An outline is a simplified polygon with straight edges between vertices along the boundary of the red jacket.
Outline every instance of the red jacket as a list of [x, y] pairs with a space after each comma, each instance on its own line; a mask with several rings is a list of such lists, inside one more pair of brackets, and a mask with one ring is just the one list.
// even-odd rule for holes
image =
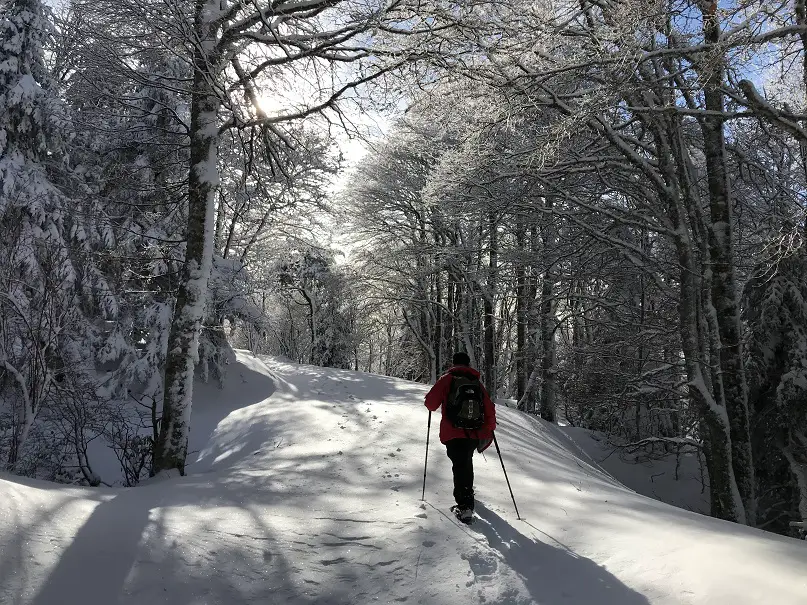
[[[443, 413], [441, 420], [439, 437], [442, 443], [457, 438], [477, 438], [481, 440], [491, 440], [496, 427], [495, 408], [483, 384], [485, 423], [479, 430], [467, 430], [455, 427]], [[473, 368], [466, 366], [453, 366], [438, 380], [425, 397], [425, 405], [430, 411], [434, 411], [445, 404], [449, 391], [453, 375], [466, 375], [479, 379], [480, 373]], [[443, 411], [441, 407], [441, 415]]]

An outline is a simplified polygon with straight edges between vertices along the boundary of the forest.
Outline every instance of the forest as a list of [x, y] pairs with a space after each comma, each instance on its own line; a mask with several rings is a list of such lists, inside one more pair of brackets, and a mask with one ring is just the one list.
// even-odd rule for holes
[[495, 400], [549, 420], [603, 432], [615, 447], [652, 458], [690, 453], [701, 459], [712, 516], [794, 536], [790, 522], [807, 521], [807, 9], [805, 0], [72, 0], [0, 0], [0, 469], [20, 475], [93, 486], [114, 482], [94, 472], [92, 451], [111, 451], [119, 462], [121, 483], [132, 486], [151, 476], [185, 470], [194, 381], [221, 381], [236, 348], [311, 364], [435, 382], [458, 349], [467, 351]]

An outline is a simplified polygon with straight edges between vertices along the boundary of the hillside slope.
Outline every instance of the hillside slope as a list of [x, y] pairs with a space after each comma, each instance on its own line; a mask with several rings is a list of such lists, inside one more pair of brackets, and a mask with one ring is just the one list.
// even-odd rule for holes
[[523, 520], [517, 519], [495, 450], [475, 459], [479, 520], [470, 528], [457, 524], [447, 511], [451, 501], [450, 467], [433, 421], [425, 504], [421, 500], [427, 410], [421, 405], [426, 386], [380, 376], [297, 365], [240, 354], [223, 391], [202, 386], [195, 400], [192, 450], [199, 451], [186, 477], [127, 490], [69, 488], [4, 476], [0, 481], [0, 602], [4, 605], [219, 604], [316, 603], [320, 604], [415, 603], [445, 605], [476, 603], [589, 605], [807, 603], [807, 549], [803, 543], [701, 516], [636, 494], [585, 460], [563, 430], [509, 409], [499, 408], [499, 441]]

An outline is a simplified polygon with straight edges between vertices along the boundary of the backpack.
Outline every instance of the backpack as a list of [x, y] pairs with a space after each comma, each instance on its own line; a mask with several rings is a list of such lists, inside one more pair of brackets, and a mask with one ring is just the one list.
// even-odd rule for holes
[[445, 406], [445, 413], [449, 421], [457, 428], [469, 430], [475, 430], [481, 428], [485, 422], [484, 403], [484, 398], [482, 386], [478, 379], [466, 376], [453, 375], [451, 384]]

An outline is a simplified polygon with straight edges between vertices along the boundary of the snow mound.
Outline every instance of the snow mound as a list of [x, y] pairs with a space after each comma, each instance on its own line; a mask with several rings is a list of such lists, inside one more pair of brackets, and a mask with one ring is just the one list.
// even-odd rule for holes
[[194, 457], [187, 476], [130, 489], [73, 489], [4, 476], [0, 489], [0, 603], [19, 605], [203, 604], [320, 604], [411, 603], [445, 605], [476, 603], [602, 605], [770, 603], [792, 605], [807, 603], [807, 549], [803, 543], [705, 517], [644, 497], [624, 487], [579, 450], [559, 428], [500, 406], [498, 439], [523, 520], [517, 519], [495, 450], [475, 458], [478, 518], [470, 528], [458, 523], [447, 510], [452, 502], [450, 465], [437, 438], [437, 423], [433, 421], [425, 500], [421, 503], [427, 410], [421, 405], [426, 386], [391, 378], [298, 365], [241, 353], [223, 391], [205, 387], [196, 392], [193, 421]]

